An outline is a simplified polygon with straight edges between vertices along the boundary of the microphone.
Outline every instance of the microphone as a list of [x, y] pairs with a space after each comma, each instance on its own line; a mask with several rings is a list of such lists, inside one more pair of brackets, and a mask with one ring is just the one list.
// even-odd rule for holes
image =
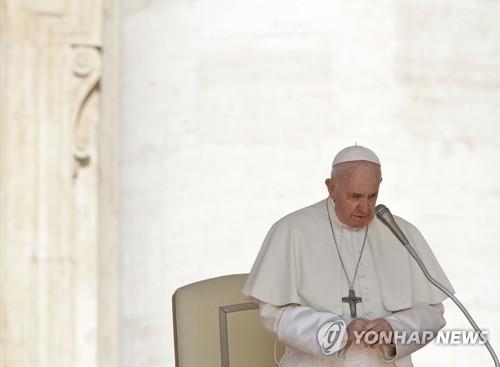
[[392, 214], [388, 208], [384, 204], [380, 204], [376, 206], [375, 211], [377, 216], [391, 231], [399, 240], [405, 247], [409, 245], [409, 241], [408, 240], [400, 228], [397, 224]]
[[382, 204], [378, 204], [375, 209], [376, 216], [386, 225], [407, 250], [416, 262], [430, 283], [447, 295], [459, 308], [476, 331], [488, 350], [493, 360], [496, 367], [500, 367], [500, 363], [496, 354], [489, 342], [484, 336], [481, 330], [463, 304], [444, 286], [432, 277], [425, 266], [425, 265], [409, 241], [395, 221], [393, 216], [388, 208]]

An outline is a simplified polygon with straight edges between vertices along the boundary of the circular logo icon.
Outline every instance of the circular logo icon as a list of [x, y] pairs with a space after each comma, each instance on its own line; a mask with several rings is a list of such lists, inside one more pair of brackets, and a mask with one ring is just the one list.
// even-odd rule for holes
[[342, 320], [337, 320], [335, 321], [330, 321], [323, 324], [319, 330], [317, 336], [317, 340], [321, 348], [322, 353], [325, 355], [330, 355], [336, 352], [339, 348], [343, 338], [344, 333], [346, 329], [346, 323]]

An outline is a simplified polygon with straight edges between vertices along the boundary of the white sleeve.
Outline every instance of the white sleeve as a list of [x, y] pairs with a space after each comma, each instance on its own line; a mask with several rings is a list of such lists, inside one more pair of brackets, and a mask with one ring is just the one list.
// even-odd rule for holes
[[396, 354], [393, 358], [397, 359], [406, 356], [418, 350], [430, 342], [436, 336], [438, 331], [446, 324], [444, 317], [444, 306], [440, 303], [435, 305], [418, 305], [410, 309], [397, 312], [385, 318], [390, 324], [394, 330], [394, 342], [396, 349]]
[[333, 313], [316, 311], [309, 307], [294, 305], [279, 307], [268, 304], [260, 303], [260, 315], [261, 321], [265, 328], [276, 336], [279, 341], [293, 348], [303, 352], [317, 356], [327, 356], [332, 355], [343, 348], [347, 342], [346, 324], [339, 316]]

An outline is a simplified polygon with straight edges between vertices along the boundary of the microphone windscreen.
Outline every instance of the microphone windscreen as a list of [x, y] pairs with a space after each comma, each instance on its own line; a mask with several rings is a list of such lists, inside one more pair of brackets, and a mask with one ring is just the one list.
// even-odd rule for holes
[[375, 211], [377, 216], [391, 231], [399, 240], [402, 244], [406, 246], [409, 242], [405, 235], [397, 224], [392, 214], [388, 208], [384, 204], [380, 204], [376, 206]]

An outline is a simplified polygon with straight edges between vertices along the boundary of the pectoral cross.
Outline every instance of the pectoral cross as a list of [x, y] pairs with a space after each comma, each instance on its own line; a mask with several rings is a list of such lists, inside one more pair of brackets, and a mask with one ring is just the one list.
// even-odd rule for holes
[[342, 297], [342, 302], [345, 303], [349, 303], [350, 309], [351, 317], [354, 318], [357, 316], [356, 309], [356, 304], [361, 302], [363, 298], [359, 297], [356, 297], [356, 295], [354, 289], [349, 289], [349, 296], [347, 297]]

